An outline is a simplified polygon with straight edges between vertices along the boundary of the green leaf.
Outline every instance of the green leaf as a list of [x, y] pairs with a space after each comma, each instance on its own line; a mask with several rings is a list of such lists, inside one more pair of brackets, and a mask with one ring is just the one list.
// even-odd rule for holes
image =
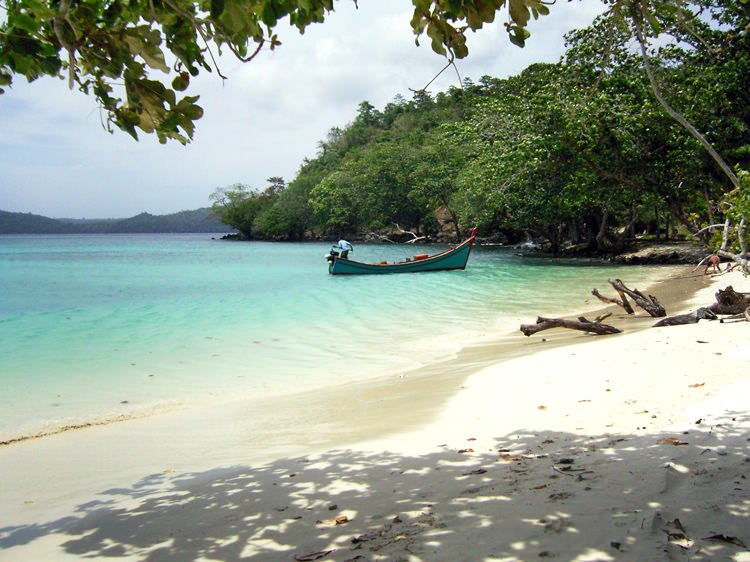
[[17, 13], [10, 17], [9, 17], [11, 25], [16, 28], [27, 32], [32, 35], [37, 33], [40, 27], [40, 23], [38, 20], [23, 13]]
[[530, 36], [530, 32], [524, 28], [518, 26], [514, 26], [510, 25], [512, 26], [508, 26], [509, 40], [515, 45], [522, 48], [525, 47], [525, 40]]
[[660, 25], [657, 19], [654, 14], [650, 11], [646, 11], [645, 15], [655, 36], [659, 35], [660, 31]]
[[166, 64], [163, 52], [158, 45], [161, 41], [161, 36], [157, 30], [149, 30], [144, 25], [139, 27], [127, 30], [124, 39], [129, 48], [130, 52], [141, 57], [149, 67], [161, 70], [165, 72], [169, 72], [169, 68]]
[[237, 33], [246, 30], [246, 17], [243, 8], [243, 3], [238, 0], [226, 0], [223, 11], [220, 18], [221, 21], [230, 32]]
[[446, 51], [444, 47], [445, 37], [443, 30], [436, 25], [431, 22], [427, 25], [426, 34], [432, 39], [431, 46], [434, 51], [439, 54], [445, 55]]
[[542, 15], [549, 15], [550, 12], [549, 7], [542, 3], [537, 4], [539, 5], [535, 5], [535, 11]]
[[511, 19], [521, 27], [525, 27], [530, 18], [530, 13], [525, 1], [523, 0], [509, 0], [509, 8]]
[[40, 0], [25, 0], [23, 3], [27, 10], [34, 14], [39, 20], [51, 20], [57, 13], [44, 2]]
[[203, 117], [204, 112], [202, 107], [194, 104], [191, 104], [183, 108], [182, 112], [184, 115], [192, 120], [197, 120]]
[[189, 73], [185, 72], [181, 72], [178, 76], [173, 79], [172, 84], [173, 89], [177, 91], [184, 91], [188, 88], [190, 81], [190, 77]]
[[477, 8], [480, 16], [484, 21], [489, 23], [493, 22], [497, 11], [497, 7], [490, 2], [479, 2]]

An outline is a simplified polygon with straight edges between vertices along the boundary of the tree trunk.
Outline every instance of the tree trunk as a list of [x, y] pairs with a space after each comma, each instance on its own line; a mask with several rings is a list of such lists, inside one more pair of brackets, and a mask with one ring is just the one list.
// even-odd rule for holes
[[607, 230], [609, 215], [609, 211], [605, 211], [602, 215], [599, 230], [596, 236], [597, 250], [601, 252], [607, 251], [610, 245], [607, 236]]
[[693, 125], [678, 112], [672, 108], [663, 96], [654, 75], [650, 62], [646, 46], [646, 40], [638, 16], [634, 16], [632, 20], [635, 27], [636, 35], [640, 48], [647, 76], [655, 96], [666, 112], [689, 132], [703, 147], [711, 156], [720, 168], [729, 179], [734, 187], [738, 189], [741, 187], [738, 179], [729, 166], [713, 147]]
[[747, 259], [747, 247], [746, 242], [744, 236], [744, 229], [746, 222], [745, 216], [743, 216], [738, 227], [738, 240], [740, 247], [740, 255]]
[[714, 217], [713, 208], [710, 197], [709, 196], [708, 189], [704, 189], [704, 195], [707, 208], [708, 224], [713, 224], [715, 221]]
[[729, 234], [731, 225], [731, 221], [728, 217], [725, 221], [722, 236], [722, 242], [720, 250], [726, 252], [729, 246]]

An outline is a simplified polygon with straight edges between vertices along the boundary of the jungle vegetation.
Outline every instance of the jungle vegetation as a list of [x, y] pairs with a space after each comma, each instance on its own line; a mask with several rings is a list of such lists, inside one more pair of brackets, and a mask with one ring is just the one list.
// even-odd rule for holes
[[[746, 253], [743, 231], [748, 212], [750, 140], [748, 113], [750, 5], [747, 0], [606, 0], [609, 9], [590, 27], [568, 34], [566, 56], [557, 64], [535, 64], [516, 77], [501, 79], [486, 76], [439, 93], [419, 91], [378, 108], [364, 100], [353, 123], [332, 128], [315, 158], [304, 161], [293, 179], [269, 178], [269, 186], [236, 185], [220, 188], [212, 196], [214, 212], [248, 238], [299, 239], [306, 237], [353, 236], [397, 228], [423, 234], [459, 233], [476, 224], [482, 234], [512, 241], [528, 236], [543, 241], [553, 253], [572, 246], [602, 253], [619, 251], [638, 233], [670, 236], [679, 231], [698, 236], [727, 252]], [[190, 79], [203, 72], [222, 73], [216, 62], [223, 51], [249, 62], [261, 49], [281, 47], [274, 28], [286, 18], [302, 32], [310, 25], [324, 22], [334, 6], [333, 0], [155, 0], [130, 2], [93, 0], [0, 0], [0, 95], [19, 75], [31, 81], [43, 75], [67, 77], [69, 85], [96, 99], [108, 127], [133, 135], [154, 134], [163, 142], [189, 143], [203, 111]], [[554, 18], [544, 0], [413, 0], [412, 32], [450, 62], [470, 55], [467, 35], [501, 16], [511, 42], [522, 47], [529, 38], [528, 21], [543, 16]]]
[[[269, 178], [269, 187], [231, 186], [219, 189], [211, 196], [218, 214], [249, 238], [300, 239], [307, 237], [358, 236], [397, 229], [432, 236], [447, 232], [459, 237], [475, 224], [481, 234], [512, 243], [528, 238], [542, 241], [553, 253], [572, 248], [601, 254], [621, 251], [639, 234], [665, 238], [679, 234], [697, 236], [709, 246], [735, 252], [744, 251], [743, 218], [748, 216], [750, 148], [750, 4], [729, 0], [700, 0], [681, 12], [671, 3], [643, 21], [662, 37], [657, 48], [637, 36], [638, 28], [617, 3], [589, 27], [568, 34], [566, 55], [558, 64], [534, 64], [519, 75], [502, 80], [486, 76], [439, 93], [415, 92], [408, 100], [399, 94], [381, 110], [364, 100], [350, 125], [331, 128], [316, 157], [303, 162], [297, 174], [287, 185], [282, 178]], [[663, 107], [665, 103], [696, 130], [720, 157], [731, 177], [690, 131]]]

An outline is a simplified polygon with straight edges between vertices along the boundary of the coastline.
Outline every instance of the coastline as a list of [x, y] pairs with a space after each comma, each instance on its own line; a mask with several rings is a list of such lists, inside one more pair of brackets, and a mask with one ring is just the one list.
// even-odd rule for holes
[[[230, 244], [217, 251], [215, 244], [197, 237], [103, 237], [90, 240], [56, 238], [3, 248], [3, 259], [11, 259], [2, 276], [10, 290], [4, 303], [4, 337], [0, 346], [4, 360], [0, 382], [0, 391], [7, 399], [0, 413], [0, 442], [127, 418], [131, 419], [248, 396], [296, 393], [350, 381], [391, 376], [454, 356], [457, 350], [517, 328], [522, 319], [508, 323], [507, 318], [529, 309], [550, 315], [565, 314], [570, 300], [580, 301], [581, 289], [616, 275], [644, 285], [668, 272], [668, 268], [618, 266], [596, 260], [523, 258], [511, 249], [478, 251], [471, 269], [454, 275], [364, 278], [342, 278], [322, 274], [318, 246], [257, 243], [250, 252]], [[30, 255], [32, 272], [10, 266], [17, 251]], [[44, 280], [60, 277], [59, 291], [50, 292]], [[232, 281], [246, 274], [256, 280], [248, 285]], [[69, 252], [71, 259], [49, 259]]]
[[[9, 560], [74, 558], [76, 554], [106, 555], [105, 543], [120, 543], [118, 556], [127, 559], [169, 559], [193, 559], [204, 550], [224, 559], [291, 560], [304, 550], [336, 548], [326, 560], [354, 558], [356, 543], [368, 561], [422, 549], [419, 560], [460, 560], [479, 541], [511, 561], [508, 541], [477, 537], [469, 524], [498, 524], [483, 506], [518, 502], [508, 492], [514, 488], [527, 503], [547, 489], [552, 454], [598, 455], [608, 442], [635, 442], [670, 430], [681, 421], [686, 407], [696, 407], [742, 379], [730, 351], [741, 346], [743, 325], [709, 323], [644, 331], [654, 320], [637, 313], [638, 318], [612, 320], [627, 333], [603, 338], [556, 330], [530, 338], [519, 335], [497, 344], [476, 346], [456, 358], [394, 381], [375, 380], [256, 404], [252, 412], [242, 411], [246, 404], [225, 405], [201, 412], [197, 424], [193, 413], [183, 412], [57, 435], [0, 449], [4, 480], [15, 483], [0, 501], [0, 542]], [[683, 303], [673, 311], [657, 285], [650, 288], [673, 315], [712, 302], [715, 289], [729, 284], [746, 291], [746, 280], [733, 274], [718, 277], [689, 297], [708, 277], [686, 275], [683, 295], [672, 280], [670, 296]], [[571, 525], [557, 515], [530, 529], [555, 538], [548, 550], [570, 548]], [[226, 541], [236, 534], [245, 540], [187, 545], [177, 529], [197, 526]], [[691, 348], [704, 339], [728, 338], [719, 354], [700, 360]], [[153, 517], [153, 534], [134, 539], [126, 514]], [[690, 375], [700, 378], [711, 372], [709, 388], [682, 385], [672, 394], [668, 386]], [[157, 498], [175, 499], [188, 493], [191, 498], [182, 516]], [[532, 475], [543, 481], [544, 488], [502, 487], [511, 480], [524, 481]], [[252, 521], [243, 532], [231, 518], [235, 503]], [[595, 389], [606, 371], [609, 389], [581, 392], [577, 377]], [[563, 490], [552, 501], [568, 509], [576, 494]], [[555, 485], [576, 480], [562, 468], [575, 465], [557, 465]], [[716, 438], [720, 430], [698, 423], [704, 441]], [[515, 348], [515, 355], [497, 363], [498, 345]], [[216, 512], [194, 511], [211, 497], [219, 502]], [[641, 456], [626, 454], [618, 444], [616, 453], [638, 468]], [[510, 528], [501, 532], [508, 537], [522, 536], [520, 519]], [[695, 448], [661, 445], [659, 455]], [[677, 367], [660, 363], [676, 354], [685, 355]], [[377, 532], [375, 537], [352, 544], [351, 536]], [[747, 419], [731, 422], [737, 440]], [[453, 554], [428, 554], [433, 542]], [[403, 524], [407, 539], [387, 538]], [[330, 526], [323, 524], [335, 516], [348, 518], [348, 522]], [[461, 506], [472, 513], [462, 522], [454, 511]], [[623, 549], [606, 555], [622, 560]], [[508, 372], [522, 374], [509, 384]], [[175, 522], [157, 522], [164, 513]], [[670, 376], [654, 377], [654, 367]], [[446, 533], [455, 535], [451, 541], [439, 538]], [[606, 456], [595, 461], [606, 468]], [[621, 548], [633, 548], [622, 538]]]
[[[516, 328], [531, 318], [519, 314], [516, 318], [504, 317], [500, 323], [462, 337], [458, 334], [423, 336], [416, 342], [417, 353], [407, 358], [413, 365], [409, 366], [392, 364], [364, 377], [358, 372], [356, 376], [333, 381], [327, 380], [292, 389], [273, 388], [253, 389], [262, 401], [284, 399], [294, 394], [314, 395], [322, 388], [327, 390], [361, 384], [386, 384], [395, 377], [428, 377], [439, 379], [444, 371], [468, 373], [475, 369], [478, 362], [493, 362], [529, 351], [522, 347], [528, 340], [519, 336]], [[47, 438], [54, 435], [167, 414], [184, 409], [204, 410], [211, 404], [222, 404], [236, 400], [237, 396], [211, 392], [211, 399], [160, 397], [153, 401], [134, 399], [125, 389], [119, 389], [120, 395], [110, 396], [110, 405], [95, 413], [79, 415], [63, 414], [54, 419], [28, 422], [17, 427], [0, 429], [0, 448], [25, 441]], [[578, 294], [574, 303], [542, 303], [541, 313], [566, 316], [565, 309], [574, 309], [566, 315], [584, 313], [602, 313], [602, 305], [596, 298], [582, 298]], [[648, 287], [661, 283], [665, 273], [674, 287], [675, 277], [674, 272], [685, 267], [671, 266], [659, 268], [661, 275], [640, 281]], [[668, 306], [682, 298], [684, 293], [695, 289], [683, 283], [684, 288], [679, 290]], [[554, 336], [555, 341], [568, 342], [573, 333], [564, 331]], [[140, 369], [151, 377], [158, 368], [152, 365]], [[141, 359], [131, 356], [126, 359], [131, 367], [141, 363]], [[206, 363], [200, 372], [202, 376], [216, 366]], [[211, 358], [219, 357], [221, 353], [212, 349]], [[257, 399], [239, 399], [252, 404]], [[249, 395], [248, 389], [243, 389], [243, 395]], [[620, 312], [616, 307], [611, 307], [615, 313]], [[215, 339], [208, 335], [207, 340]], [[413, 339], [410, 346], [415, 347]]]

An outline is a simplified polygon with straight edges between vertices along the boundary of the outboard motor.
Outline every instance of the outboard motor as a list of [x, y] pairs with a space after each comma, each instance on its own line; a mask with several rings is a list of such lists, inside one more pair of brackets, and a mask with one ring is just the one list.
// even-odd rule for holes
[[353, 246], [348, 241], [344, 240], [340, 240], [337, 244], [333, 245], [330, 251], [330, 253], [325, 256], [326, 260], [331, 263], [338, 257], [344, 258], [348, 258], [349, 252], [353, 251]]

